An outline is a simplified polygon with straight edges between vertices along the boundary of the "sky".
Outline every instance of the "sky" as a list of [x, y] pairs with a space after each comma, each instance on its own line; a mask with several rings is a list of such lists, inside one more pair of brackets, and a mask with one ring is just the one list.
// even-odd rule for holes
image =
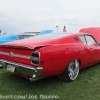
[[51, 29], [57, 32], [57, 27], [55, 26], [59, 26], [58, 28], [58, 32], [62, 32], [65, 24], [67, 32], [77, 32], [82, 28], [87, 27], [91, 27], [92, 23], [96, 22], [96, 24], [100, 25], [100, 0], [0, 0], [0, 30], [1, 28], [2, 32], [6, 32], [8, 34], [18, 33], [25, 32], [37, 32], [48, 29]]

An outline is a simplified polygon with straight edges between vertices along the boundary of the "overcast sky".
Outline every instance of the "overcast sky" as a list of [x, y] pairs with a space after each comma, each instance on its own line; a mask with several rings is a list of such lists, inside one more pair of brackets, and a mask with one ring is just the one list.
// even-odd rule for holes
[[84, 27], [88, 27], [91, 26], [94, 21], [98, 24], [100, 24], [100, 0], [0, 0], [0, 30], [1, 28], [2, 32], [6, 32], [5, 31], [10, 34], [11, 33], [30, 32], [39, 31], [47, 29], [52, 29], [56, 31], [57, 31], [56, 25], [57, 26], [59, 26], [58, 31], [61, 32], [62, 32], [64, 25], [65, 25], [68, 32], [77, 32], [80, 28]]

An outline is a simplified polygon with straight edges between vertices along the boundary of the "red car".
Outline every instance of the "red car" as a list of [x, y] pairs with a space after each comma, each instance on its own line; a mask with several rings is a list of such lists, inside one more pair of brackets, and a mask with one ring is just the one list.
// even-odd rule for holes
[[100, 43], [100, 27], [90, 27], [88, 28], [84, 28], [80, 29], [79, 33], [80, 32], [81, 32], [85, 33], [83, 32], [88, 33], [92, 35], [93, 35], [97, 42]]
[[38, 79], [47, 77], [52, 76], [58, 76], [61, 80], [65, 81], [69, 81], [69, 82], [73, 81], [78, 77], [80, 69], [82, 69], [90, 66], [99, 62], [100, 62], [100, 47], [97, 43], [93, 36], [89, 34], [85, 33], [76, 33], [72, 34], [66, 33], [52, 33], [50, 34], [37, 35], [37, 36], [26, 39], [20, 40], [13, 42], [2, 44], [0, 46], [0, 61], [3, 66], [4, 63], [7, 69], [7, 70], [13, 73], [29, 79], [30, 79], [30, 81], [38, 80]]

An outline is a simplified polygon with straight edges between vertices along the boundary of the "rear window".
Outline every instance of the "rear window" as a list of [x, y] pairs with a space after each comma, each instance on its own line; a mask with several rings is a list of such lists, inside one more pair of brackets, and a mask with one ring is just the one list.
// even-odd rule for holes
[[34, 38], [47, 38], [54, 39], [62, 37], [69, 35], [71, 34], [69, 33], [59, 33], [61, 34], [57, 33], [50, 33], [48, 34], [44, 34], [35, 36]]

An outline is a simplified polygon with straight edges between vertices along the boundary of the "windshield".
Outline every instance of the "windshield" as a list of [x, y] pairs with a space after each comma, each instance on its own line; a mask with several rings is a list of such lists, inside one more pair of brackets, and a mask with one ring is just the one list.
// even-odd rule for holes
[[71, 34], [69, 33], [60, 33], [62, 34], [56, 33], [48, 33], [50, 34], [45, 34], [39, 35], [39, 34], [33, 38], [45, 38], [54, 39], [62, 37], [69, 35]]

